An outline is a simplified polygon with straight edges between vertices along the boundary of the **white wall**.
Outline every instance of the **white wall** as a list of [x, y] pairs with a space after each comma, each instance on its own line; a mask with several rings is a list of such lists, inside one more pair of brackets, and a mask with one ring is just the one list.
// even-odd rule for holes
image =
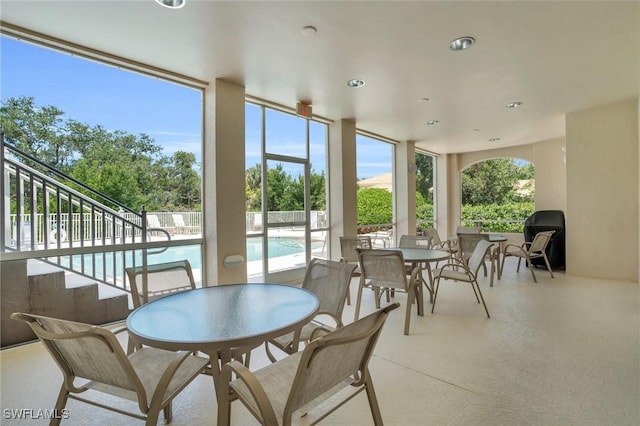
[[567, 273], [580, 276], [638, 281], [639, 259], [639, 134], [638, 99], [632, 99], [566, 115], [567, 197]]

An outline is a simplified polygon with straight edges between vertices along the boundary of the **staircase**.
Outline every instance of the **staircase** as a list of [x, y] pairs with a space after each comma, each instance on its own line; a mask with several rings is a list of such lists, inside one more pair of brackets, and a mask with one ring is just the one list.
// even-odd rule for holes
[[1, 289], [1, 347], [5, 347], [34, 340], [35, 336], [27, 325], [10, 319], [11, 312], [26, 312], [92, 324], [105, 324], [124, 320], [130, 312], [130, 297], [127, 292], [108, 285], [101, 284], [82, 276], [34, 259], [3, 262], [0, 273]]

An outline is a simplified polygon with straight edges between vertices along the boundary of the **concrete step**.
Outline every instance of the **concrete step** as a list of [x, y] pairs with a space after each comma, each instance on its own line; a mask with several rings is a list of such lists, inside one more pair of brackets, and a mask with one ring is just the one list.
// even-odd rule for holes
[[3, 262], [2, 279], [2, 347], [35, 339], [35, 337], [29, 328], [9, 319], [10, 312], [25, 312], [98, 325], [125, 320], [130, 311], [131, 301], [127, 292], [95, 281], [91, 279], [37, 260], [29, 260], [26, 265], [19, 261], [6, 267]]

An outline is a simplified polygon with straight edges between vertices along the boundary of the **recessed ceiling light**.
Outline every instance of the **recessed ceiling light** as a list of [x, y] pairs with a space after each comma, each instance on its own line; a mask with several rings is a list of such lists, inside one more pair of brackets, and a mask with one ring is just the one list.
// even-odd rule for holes
[[419, 97], [418, 102], [428, 102], [430, 99], [427, 97], [422, 97], [424, 98], [420, 98]]
[[358, 79], [352, 79], [347, 82], [348, 87], [357, 88], [361, 87], [365, 85], [365, 81]]
[[313, 26], [310, 25], [308, 26], [303, 27], [302, 32], [303, 35], [307, 36], [311, 36], [317, 33], [317, 28]]
[[464, 50], [470, 47], [475, 43], [475, 39], [473, 37], [465, 36], [466, 37], [461, 37], [456, 39], [451, 42], [449, 46], [451, 50], [456, 51]]
[[437, 120], [430, 120], [425, 124], [430, 125], [435, 125], [439, 123], [439, 121]]
[[524, 102], [517, 101], [515, 102], [511, 102], [507, 104], [506, 103], [506, 108], [512, 108], [510, 109], [516, 108], [522, 105], [523, 103]]
[[493, 137], [495, 138], [490, 138], [489, 141], [492, 142], [498, 141], [501, 139], [497, 137]]
[[173, 9], [178, 9], [184, 6], [186, 1], [187, 0], [155, 0], [157, 3], [165, 7]]

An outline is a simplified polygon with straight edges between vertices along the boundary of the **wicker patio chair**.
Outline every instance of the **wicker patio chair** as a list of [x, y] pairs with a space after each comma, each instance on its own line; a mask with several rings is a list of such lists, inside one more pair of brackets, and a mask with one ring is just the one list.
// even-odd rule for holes
[[[40, 339], [63, 373], [64, 378], [55, 406], [55, 413], [62, 413], [69, 398], [140, 419], [145, 420], [145, 425], [157, 425], [160, 410], [164, 411], [165, 421], [170, 422], [172, 418], [172, 401], [203, 369], [210, 361], [185, 352], [174, 352], [145, 347], [127, 356], [121, 346], [114, 332], [102, 327], [24, 313], [12, 313], [11, 318], [26, 322]], [[89, 390], [105, 393], [121, 398], [136, 402], [140, 413], [122, 410], [91, 399], [76, 395]], [[51, 425], [59, 425], [62, 415], [51, 420]], [[75, 384], [76, 378], [90, 380], [85, 383]], [[126, 330], [122, 327], [118, 332]]]
[[[288, 425], [302, 423], [306, 425], [316, 424], [363, 390], [367, 393], [370, 408], [375, 425], [382, 425], [383, 422], [368, 365], [378, 338], [389, 312], [399, 307], [399, 303], [394, 303], [361, 319], [311, 341], [304, 350], [256, 371], [252, 372], [235, 360], [225, 365], [223, 372], [228, 375], [235, 373], [237, 379], [228, 383], [234, 394], [262, 425]], [[231, 404], [229, 389], [223, 389], [222, 395], [225, 401], [220, 403]]]
[[319, 310], [314, 320], [304, 325], [302, 330], [279, 337], [265, 343], [265, 348], [270, 361], [275, 362], [276, 358], [269, 349], [270, 344], [289, 354], [298, 352], [300, 343], [307, 343], [322, 332], [326, 333], [343, 326], [342, 314], [351, 277], [356, 265], [347, 263], [313, 258], [308, 266], [302, 286], [316, 295], [319, 300]]

